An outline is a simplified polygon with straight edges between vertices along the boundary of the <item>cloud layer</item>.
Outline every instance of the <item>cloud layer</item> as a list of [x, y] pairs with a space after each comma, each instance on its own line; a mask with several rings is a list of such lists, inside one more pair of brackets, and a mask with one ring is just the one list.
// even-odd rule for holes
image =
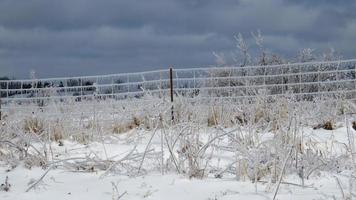
[[319, 50], [332, 46], [346, 57], [356, 57], [356, 11], [356, 3], [352, 0], [301, 0], [222, 0], [108, 0], [104, 1], [90, 0], [65, 0], [57, 1], [35, 0], [0, 0], [0, 76], [5, 75], [20, 78], [27, 78], [30, 70], [34, 69], [39, 77], [48, 77], [78, 75], [101, 74], [166, 68], [171, 65], [178, 67], [204, 66], [214, 64], [213, 51], [227, 53], [235, 50], [235, 46], [233, 36], [240, 32], [244, 34], [247, 40], [251, 40], [249, 32], [261, 29], [266, 39], [266, 47], [275, 52], [289, 57], [302, 48], [313, 48]]

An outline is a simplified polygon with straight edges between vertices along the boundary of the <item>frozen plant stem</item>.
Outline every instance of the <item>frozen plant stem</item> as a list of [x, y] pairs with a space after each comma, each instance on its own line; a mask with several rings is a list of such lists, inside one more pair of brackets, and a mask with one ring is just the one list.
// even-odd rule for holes
[[345, 121], [345, 123], [347, 131], [347, 135], [349, 144], [350, 151], [353, 167], [354, 165], [354, 170], [355, 168], [355, 163], [354, 152], [355, 148], [354, 143], [354, 138], [349, 126], [349, 122], [348, 119], [344, 113]]
[[161, 130], [161, 173], [163, 176], [164, 172], [164, 147], [163, 149], [164, 141], [164, 130]]
[[294, 147], [291, 147], [284, 161], [281, 173], [280, 174], [278, 182], [274, 193], [273, 200], [275, 200], [280, 186], [283, 176], [288, 160], [292, 152], [293, 148]]
[[345, 199], [345, 194], [342, 187], [339, 179], [335, 176], [334, 177], [337, 183], [338, 187], [340, 190], [342, 197], [342, 199]]
[[28, 192], [35, 187], [38, 183], [42, 181], [43, 179], [54, 166], [53, 164], [52, 166], [48, 168], [44, 174], [35, 182], [28, 187], [25, 192]]
[[149, 148], [151, 144], [152, 140], [154, 137], [156, 133], [158, 126], [157, 126], [153, 132], [153, 133], [147, 145], [146, 146], [145, 151], [144, 151], [140, 165], [138, 169], [138, 173], [140, 173], [143, 163]]

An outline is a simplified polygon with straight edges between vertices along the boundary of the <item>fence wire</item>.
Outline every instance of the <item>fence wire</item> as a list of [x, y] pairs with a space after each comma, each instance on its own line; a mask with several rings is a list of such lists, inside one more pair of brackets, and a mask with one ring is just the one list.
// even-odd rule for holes
[[[272, 97], [289, 96], [301, 100], [312, 100], [316, 98], [329, 98], [340, 97], [353, 100], [356, 96], [356, 84], [355, 80], [356, 68], [356, 59], [339, 61], [300, 63], [263, 66], [252, 66], [238, 67], [234, 66], [207, 68], [173, 69], [173, 86], [175, 95], [192, 100], [198, 99], [207, 101], [229, 99], [229, 100], [252, 99], [259, 95], [263, 95]], [[108, 109], [103, 107], [110, 107], [112, 118], [116, 117], [114, 111], [120, 107], [122, 111], [129, 112], [129, 107], [132, 111], [137, 103], [149, 103], [153, 104], [159, 102], [149, 102], [160, 100], [166, 101], [169, 97], [170, 85], [169, 69], [136, 73], [114, 74], [108, 75], [37, 79], [0, 81], [1, 113], [17, 112], [33, 114], [35, 109], [52, 108], [51, 115], [55, 116], [63, 112], [56, 109], [60, 105], [61, 110], [68, 108], [72, 109], [71, 114], [76, 115], [93, 114], [93, 105], [97, 114], [101, 112], [107, 113]], [[132, 104], [124, 106], [128, 101]], [[154, 97], [156, 98], [147, 98], [147, 96]]]

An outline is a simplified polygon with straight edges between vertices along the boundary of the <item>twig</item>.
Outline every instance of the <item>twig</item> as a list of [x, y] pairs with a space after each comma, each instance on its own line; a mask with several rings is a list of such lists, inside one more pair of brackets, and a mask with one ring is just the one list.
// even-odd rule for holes
[[[290, 185], [298, 187], [307, 188], [316, 188], [312, 186], [314, 185], [310, 185], [304, 186], [300, 184], [294, 183], [289, 182], [281, 181], [281, 183], [279, 184]], [[257, 182], [262, 183], [270, 183], [267, 181], [262, 181], [260, 180]]]
[[216, 136], [210, 140], [203, 146], [200, 148], [196, 154], [199, 155], [200, 155], [201, 152], [205, 152], [205, 150], [209, 147], [211, 143], [215, 141], [216, 139], [220, 138], [229, 134], [231, 132], [226, 132], [222, 134]]
[[181, 173], [178, 163], [177, 165], [177, 161], [172, 149], [173, 149], [170, 145], [166, 135], [165, 135], [164, 139], [165, 139], [167, 146], [167, 147], [172, 158], [174, 164], [178, 173], [180, 174]]
[[337, 183], [342, 195], [342, 199], [345, 199], [345, 194], [343, 190], [339, 179], [335, 176], [334, 177]]
[[33, 188], [42, 180], [43, 180], [43, 179], [47, 174], [54, 166], [53, 164], [52, 166], [48, 168], [44, 174], [35, 182], [28, 187], [25, 192], [28, 192]]
[[323, 163], [311, 169], [308, 173], [306, 177], [308, 180], [309, 178], [309, 176], [316, 170], [323, 166], [324, 166], [328, 165], [325, 163]]
[[126, 193], [127, 195], [127, 191], [126, 191], [123, 193], [119, 196], [118, 196], [117, 200], [121, 199]]
[[103, 178], [114, 166], [123, 161], [129, 158], [136, 149], [137, 145], [137, 143], [134, 147], [127, 155], [111, 164], [108, 168], [100, 177], [101, 178]]
[[[114, 182], [110, 182], [112, 183], [113, 191], [114, 189], [116, 193], [119, 194], [119, 192], [117, 186]], [[126, 193], [127, 195], [127, 191], [124, 192], [115, 199], [114, 199], [114, 195], [113, 197], [113, 200], [117, 200], [121, 199]]]
[[279, 189], [279, 187], [281, 183], [282, 179], [287, 163], [287, 162], [289, 158], [293, 148], [291, 147], [287, 155], [283, 164], [282, 172], [280, 174], [276, 189], [275, 190], [273, 198], [273, 200], [275, 200], [276, 197]]
[[140, 172], [145, 158], [146, 154], [151, 143], [154, 136], [155, 136], [157, 129], [157, 127], [156, 127], [148, 143], [146, 147], [143, 155], [142, 158], [140, 165], [138, 169], [138, 173]]

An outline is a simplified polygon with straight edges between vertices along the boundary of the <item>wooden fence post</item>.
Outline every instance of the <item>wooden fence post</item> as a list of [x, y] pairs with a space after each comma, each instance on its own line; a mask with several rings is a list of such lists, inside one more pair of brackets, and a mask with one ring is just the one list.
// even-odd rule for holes
[[170, 67], [170, 97], [172, 105], [171, 110], [171, 118], [173, 122], [174, 120], [174, 108], [173, 104], [174, 98], [173, 100], [174, 96], [173, 83], [173, 69], [174, 68]]
[[[2, 110], [1, 110], [1, 104], [2, 104], [1, 97], [2, 96], [1, 88], [0, 88], [0, 122], [2, 120]], [[1, 86], [0, 86], [1, 87]]]
[[[0, 122], [2, 119], [2, 86], [0, 83]], [[6, 98], [8, 98], [9, 94], [8, 96], [9, 85], [8, 87], [9, 83], [10, 82], [7, 82], [7, 86], [6, 87], [7, 90], [6, 95], [7, 93]]]

